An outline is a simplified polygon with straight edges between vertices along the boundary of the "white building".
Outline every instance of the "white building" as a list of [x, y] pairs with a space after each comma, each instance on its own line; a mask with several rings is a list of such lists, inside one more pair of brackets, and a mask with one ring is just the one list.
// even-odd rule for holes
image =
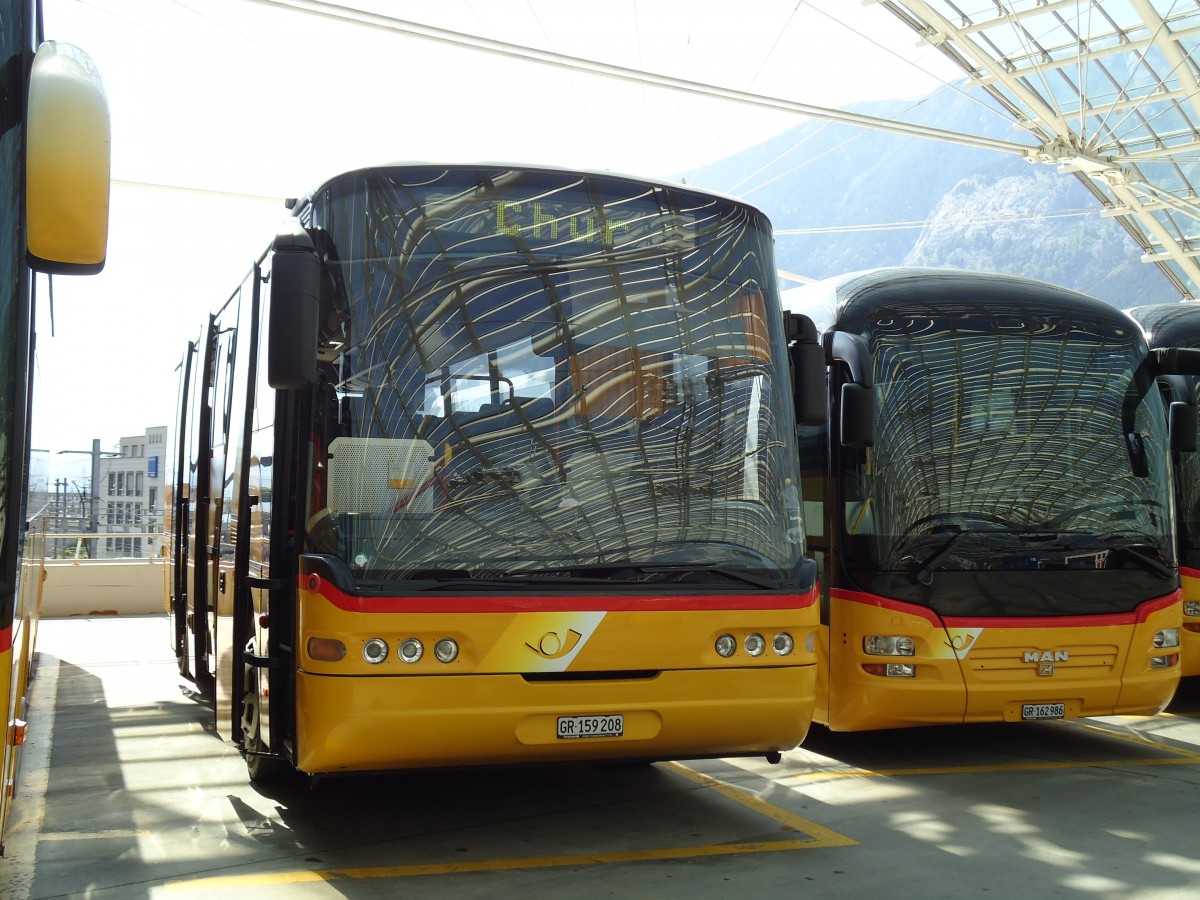
[[121, 438], [117, 452], [100, 457], [97, 463], [97, 482], [92, 489], [98, 500], [98, 532], [114, 536], [105, 538], [98, 548], [98, 556], [102, 558], [123, 557], [146, 557], [162, 553], [163, 508], [167, 470], [167, 426], [153, 426], [142, 435]]

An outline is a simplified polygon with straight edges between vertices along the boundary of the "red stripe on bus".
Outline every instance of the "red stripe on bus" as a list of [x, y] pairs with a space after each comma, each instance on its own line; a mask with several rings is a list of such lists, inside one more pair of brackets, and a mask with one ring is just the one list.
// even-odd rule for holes
[[903, 601], [894, 600], [863, 592], [852, 591], [843, 589], [831, 589], [831, 597], [835, 600], [841, 600], [893, 611], [924, 618], [933, 624], [941, 626], [941, 619], [929, 608]]
[[1183, 596], [1181, 590], [1144, 602], [1131, 612], [1073, 616], [1023, 617], [940, 617], [930, 609], [903, 601], [894, 600], [867, 593], [842, 590], [833, 590], [832, 594], [834, 598], [925, 618], [936, 626], [964, 628], [969, 627], [1042, 628], [1115, 626], [1144, 623], [1154, 613], [1178, 604]]
[[483, 596], [359, 597], [348, 595], [323, 580], [317, 593], [337, 608], [350, 612], [367, 613], [487, 613], [605, 611], [719, 611], [804, 609], [815, 605], [817, 597], [816, 588], [804, 595], [682, 595], [637, 596], [615, 595], [586, 596], [558, 595]]
[[13, 630], [11, 625], [0, 630], [0, 653], [8, 652], [12, 648]]
[[1182, 566], [1180, 566], [1180, 571], [1181, 575], [1187, 577], [1195, 579], [1200, 579], [1200, 569]]

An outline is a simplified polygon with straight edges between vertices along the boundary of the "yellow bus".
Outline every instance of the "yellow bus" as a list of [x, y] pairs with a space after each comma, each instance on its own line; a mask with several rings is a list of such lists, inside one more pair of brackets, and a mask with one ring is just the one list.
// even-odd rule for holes
[[1125, 313], [1090, 297], [1026, 278], [948, 270], [901, 268], [855, 273], [788, 292], [788, 307], [810, 315], [822, 335], [829, 371], [829, 425], [800, 429], [811, 547], [821, 569], [821, 618], [816, 720], [839, 732], [938, 724], [1038, 720], [1114, 714], [1154, 714], [1169, 702], [1180, 678], [1180, 584], [1175, 552], [1169, 434], [1154, 376], [1195, 364], [1195, 351], [1155, 352]]
[[[1182, 675], [1186, 677], [1200, 675], [1200, 455], [1195, 452], [1175, 452], [1173, 456], [1175, 481], [1177, 546], [1183, 592]], [[1190, 301], [1133, 308], [1127, 312], [1144, 328], [1150, 347], [1200, 347], [1200, 307]], [[1187, 420], [1196, 416], [1198, 379], [1183, 375], [1166, 375], [1159, 378], [1159, 385], [1173, 417], [1172, 432], [1196, 431], [1196, 422]]]
[[180, 670], [214, 695], [218, 730], [243, 749], [251, 778], [477, 765], [758, 755], [775, 760], [802, 740], [810, 724], [816, 675], [816, 565], [805, 553], [795, 427], [823, 416], [824, 362], [811, 322], [780, 310], [769, 221], [751, 206], [680, 186], [596, 173], [518, 166], [413, 164], [345, 172], [291, 205], [290, 223], [187, 349], [181, 371], [169, 606]]
[[35, 4], [29, 0], [0, 0], [0, 79], [6, 104], [0, 136], [0, 167], [5, 179], [0, 195], [0, 285], [0, 400], [0, 698], [5, 724], [0, 763], [0, 855], [18, 784], [20, 755], [31, 713], [26, 704], [32, 675], [43, 571], [41, 537], [27, 528], [28, 519], [38, 511], [27, 509], [27, 504], [36, 272], [55, 274], [94, 274], [102, 269], [106, 254], [109, 186], [109, 123], [107, 103], [96, 68], [88, 56], [72, 45], [43, 41]]

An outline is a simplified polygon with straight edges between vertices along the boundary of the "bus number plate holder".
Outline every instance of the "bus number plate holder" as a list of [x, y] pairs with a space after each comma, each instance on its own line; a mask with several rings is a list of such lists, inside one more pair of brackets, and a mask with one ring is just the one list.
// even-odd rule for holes
[[1022, 720], [1061, 719], [1065, 717], [1065, 703], [1043, 703], [1041, 704], [1022, 704], [1021, 714]]
[[608, 714], [606, 715], [560, 716], [557, 720], [557, 737], [561, 739], [622, 737], [624, 733], [623, 714]]

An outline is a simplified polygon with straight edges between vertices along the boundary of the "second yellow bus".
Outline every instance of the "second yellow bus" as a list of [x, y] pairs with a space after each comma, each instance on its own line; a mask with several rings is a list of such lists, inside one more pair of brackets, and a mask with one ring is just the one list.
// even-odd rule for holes
[[1090, 297], [1029, 279], [949, 270], [891, 269], [855, 274], [788, 292], [789, 305], [817, 322], [830, 366], [829, 426], [803, 429], [802, 451], [812, 544], [821, 565], [822, 596], [816, 719], [837, 731], [969, 722], [1020, 721], [1159, 712], [1170, 700], [1180, 678], [1180, 583], [1175, 551], [1169, 433], [1155, 383], [1156, 375], [1194, 364], [1193, 356], [1150, 349], [1141, 331], [1123, 312]]

